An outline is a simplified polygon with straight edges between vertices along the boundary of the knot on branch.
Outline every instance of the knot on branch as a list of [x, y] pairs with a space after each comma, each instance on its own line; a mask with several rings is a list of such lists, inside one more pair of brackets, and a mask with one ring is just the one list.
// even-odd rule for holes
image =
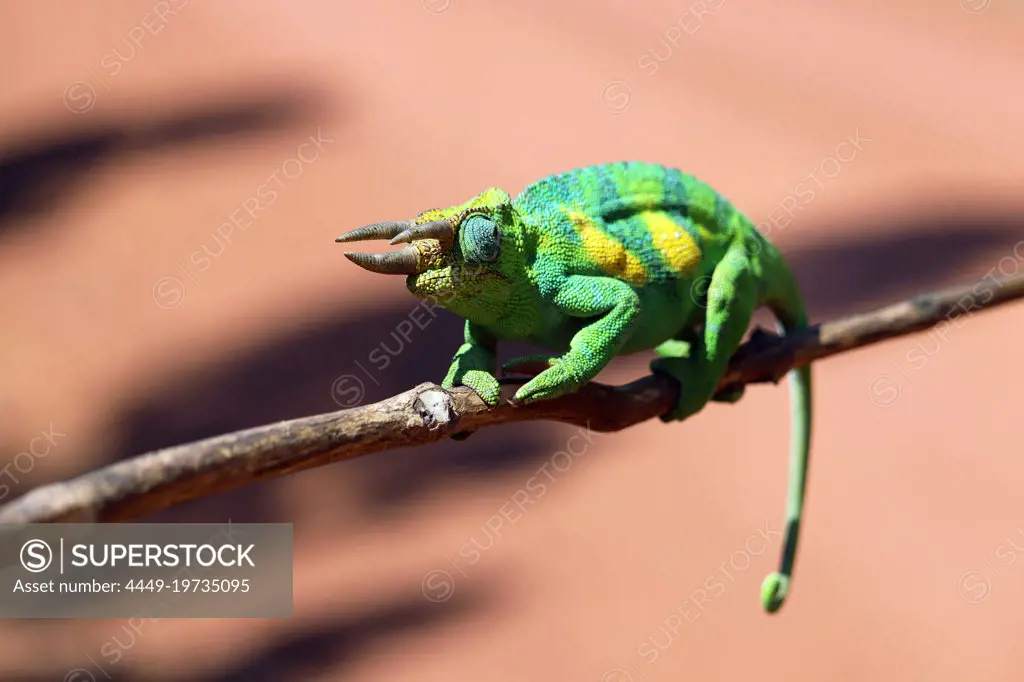
[[448, 431], [454, 429], [459, 421], [459, 415], [455, 408], [454, 401], [450, 393], [434, 385], [418, 394], [413, 403], [413, 408], [429, 430], [443, 430]]

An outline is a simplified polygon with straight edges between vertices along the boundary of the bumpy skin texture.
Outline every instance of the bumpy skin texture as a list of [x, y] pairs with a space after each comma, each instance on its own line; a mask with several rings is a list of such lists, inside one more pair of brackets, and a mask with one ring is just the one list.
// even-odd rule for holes
[[[616, 356], [652, 349], [658, 354], [650, 368], [680, 382], [680, 400], [663, 421], [681, 420], [700, 412], [713, 397], [717, 383], [745, 334], [754, 310], [762, 305], [771, 308], [785, 333], [807, 326], [807, 317], [794, 278], [779, 253], [730, 202], [700, 180], [674, 169], [648, 163], [622, 162], [582, 168], [542, 179], [513, 197], [494, 187], [459, 205], [425, 212], [409, 223], [415, 225], [444, 220], [452, 227], [448, 236], [414, 240], [406, 285], [415, 296], [435, 302], [466, 319], [464, 343], [456, 353], [442, 386], [468, 385], [491, 405], [497, 404], [496, 347], [499, 340], [524, 339], [551, 351], [553, 355], [518, 358], [505, 363], [504, 370], [543, 368], [516, 392], [514, 402], [527, 403], [563, 395], [592, 379]], [[810, 433], [810, 368], [791, 373], [793, 429], [787, 535], [780, 572], [767, 577], [761, 594], [770, 613], [780, 608], [791, 578], [804, 494]], [[733, 403], [743, 396], [740, 388], [716, 399]]]

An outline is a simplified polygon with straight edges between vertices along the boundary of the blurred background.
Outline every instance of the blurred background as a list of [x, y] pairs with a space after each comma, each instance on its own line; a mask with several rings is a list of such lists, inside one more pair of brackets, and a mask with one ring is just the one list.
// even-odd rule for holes
[[[41, 433], [53, 447], [11, 469], [7, 502], [29, 490], [139, 453], [250, 426], [376, 401], [424, 381], [440, 381], [461, 336], [461, 322], [450, 313], [408, 331], [417, 305], [399, 279], [372, 275], [349, 264], [332, 238], [353, 227], [460, 202], [494, 184], [514, 194], [534, 179], [587, 164], [635, 158], [679, 167], [711, 183], [744, 210], [792, 260], [816, 323], [935, 288], [1016, 273], [1024, 260], [1023, 5], [1005, 0], [774, 3], [764, 0], [281, 1], [109, 0], [101, 4], [4, 0], [0, 6], [0, 59], [5, 66], [0, 109], [0, 449], [5, 467]], [[0, 679], [25, 681], [490, 680], [666, 681], [683, 679], [832, 680], [1016, 680], [1024, 663], [1024, 525], [1019, 353], [1024, 307], [1012, 305], [816, 364], [815, 436], [807, 518], [793, 596], [778, 617], [761, 613], [758, 587], [779, 556], [786, 480], [788, 428], [786, 385], [753, 387], [738, 406], [714, 405], [685, 425], [650, 422], [617, 434], [584, 434], [556, 423], [498, 427], [461, 441], [381, 454], [247, 487], [139, 520], [295, 523], [295, 617], [288, 620], [6, 621], [0, 631]], [[647, 373], [647, 355], [617, 361], [600, 379], [618, 384]]]

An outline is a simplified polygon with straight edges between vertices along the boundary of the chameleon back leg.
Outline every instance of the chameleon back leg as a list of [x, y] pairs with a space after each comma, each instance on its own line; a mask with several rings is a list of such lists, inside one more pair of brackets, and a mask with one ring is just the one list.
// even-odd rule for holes
[[[717, 384], [727, 367], [729, 360], [741, 344], [755, 310], [759, 304], [759, 288], [754, 269], [743, 244], [737, 241], [728, 251], [713, 273], [707, 295], [704, 334], [683, 331], [679, 340], [674, 339], [659, 346], [656, 350], [659, 357], [651, 363], [651, 370], [672, 377], [680, 382], [680, 398], [675, 408], [660, 418], [664, 421], [682, 420], [702, 410], [713, 397]], [[719, 398], [724, 402], [734, 402], [739, 399], [738, 391]]]

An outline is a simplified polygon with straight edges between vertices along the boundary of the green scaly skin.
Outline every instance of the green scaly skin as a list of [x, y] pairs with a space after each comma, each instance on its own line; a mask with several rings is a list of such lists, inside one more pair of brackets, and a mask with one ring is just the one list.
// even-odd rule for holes
[[[568, 394], [595, 377], [616, 356], [652, 349], [658, 354], [650, 368], [680, 382], [680, 400], [662, 421], [683, 420], [701, 411], [709, 401], [736, 402], [744, 395], [741, 386], [715, 398], [715, 388], [747, 331], [754, 310], [764, 305], [774, 313], [784, 334], [806, 327], [809, 322], [794, 277], [780, 254], [732, 204], [702, 181], [675, 169], [639, 162], [621, 162], [581, 168], [545, 178], [527, 187], [516, 197], [492, 187], [460, 205], [421, 213], [404, 227], [443, 222], [446, 232], [409, 240], [400, 274], [407, 274], [407, 288], [417, 297], [437, 303], [465, 319], [464, 343], [457, 351], [442, 386], [469, 386], [492, 406], [499, 402], [496, 351], [498, 340], [523, 339], [552, 351], [554, 355], [518, 357], [504, 364], [503, 371], [543, 368], [517, 391], [512, 402], [528, 403]], [[805, 366], [790, 373], [792, 429], [786, 534], [779, 571], [768, 576], [762, 587], [762, 603], [770, 614], [780, 609], [790, 586], [804, 501], [811, 428], [811, 371]], [[397, 272], [366, 261], [367, 254], [345, 254], [362, 266], [375, 272]], [[369, 237], [348, 233], [337, 241], [355, 241]], [[401, 228], [390, 227], [386, 239]]]

